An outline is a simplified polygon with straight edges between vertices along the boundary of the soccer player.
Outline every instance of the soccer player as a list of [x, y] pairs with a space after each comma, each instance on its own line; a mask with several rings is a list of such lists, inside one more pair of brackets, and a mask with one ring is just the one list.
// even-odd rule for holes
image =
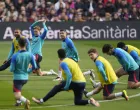
[[[60, 31], [59, 35], [62, 40], [62, 47], [65, 51], [66, 53], [66, 57], [73, 59], [75, 62], [78, 62], [79, 60], [78, 52], [73, 42], [67, 35], [67, 34], [66, 30], [60, 30]], [[54, 78], [54, 81], [61, 80], [62, 74], [61, 68], [59, 66], [58, 76], [55, 80]], [[94, 80], [95, 74], [94, 76], [93, 71], [90, 70], [83, 73], [85, 75], [91, 74], [90, 75]], [[59, 60], [59, 65], [61, 62], [61, 60]]]
[[[37, 75], [41, 76], [51, 74], [57, 74], [52, 70], [49, 72], [45, 71], [41, 71], [40, 67], [40, 63], [42, 60], [42, 49], [46, 35], [48, 30], [45, 24], [46, 22], [46, 20], [44, 19], [41, 20], [39, 20], [33, 23], [30, 27], [32, 36], [31, 51], [34, 56], [35, 56], [36, 62], [38, 68], [36, 72], [37, 72]], [[43, 26], [44, 30], [42, 34], [41, 34], [40, 30], [41, 32], [41, 28], [38, 26], [35, 25], [40, 22], [41, 22], [43, 23]]]
[[108, 55], [112, 55], [116, 57], [121, 65], [122, 65], [123, 69], [127, 72], [129, 76], [128, 79], [128, 88], [132, 89], [136, 89], [136, 88], [140, 87], [139, 76], [139, 67], [138, 65], [130, 55], [131, 54], [129, 54], [125, 51], [119, 48], [112, 48], [114, 47], [109, 44], [105, 44], [102, 49], [102, 52], [107, 54]]
[[[14, 33], [15, 38], [13, 39], [11, 49], [8, 56], [7, 61], [6, 59], [1, 67], [0, 65], [0, 71], [2, 71], [6, 69], [10, 66], [11, 60], [12, 55], [17, 52], [19, 51], [19, 47], [18, 40], [21, 38], [25, 38], [25, 37], [21, 35], [21, 30], [20, 29], [16, 29], [15, 28]], [[31, 51], [30, 48], [30, 43], [28, 39], [26, 39], [26, 44], [27, 42], [26, 49], [26, 50], [30, 52]]]
[[20, 38], [18, 41], [20, 49], [21, 50], [16, 53], [16, 55], [15, 53], [12, 57], [10, 68], [10, 71], [13, 72], [13, 88], [15, 99], [21, 102], [18, 102], [18, 104], [21, 104], [22, 101], [25, 105], [25, 109], [29, 110], [27, 109], [29, 109], [30, 101], [26, 98], [23, 96], [22, 96], [21, 92], [23, 85], [27, 83], [28, 79], [28, 76], [29, 74], [27, 70], [28, 70], [28, 66], [31, 62], [32, 68], [33, 69], [35, 70], [37, 68], [36, 65], [34, 57], [31, 53], [31, 52], [26, 51], [26, 39], [24, 38]]
[[101, 83], [101, 85], [96, 88], [92, 91], [87, 93], [86, 91], [84, 92], [86, 97], [90, 97], [89, 96], [99, 93], [103, 88], [103, 96], [104, 100], [109, 100], [119, 97], [124, 97], [127, 101], [128, 99], [128, 98], [127, 94], [125, 90], [122, 91], [124, 92], [113, 93], [115, 86], [117, 83], [117, 77], [111, 65], [106, 59], [101, 56], [100, 57], [96, 49], [91, 49], [88, 51], [89, 57], [90, 57], [92, 61], [94, 61], [97, 68], [98, 73], [98, 77]]
[[[137, 48], [131, 45], [127, 45], [124, 42], [120, 42], [117, 45], [118, 48], [120, 48], [126, 51], [126, 52], [128, 52], [133, 58], [139, 66], [139, 68], [140, 68], [140, 50]], [[139, 74], [139, 81], [140, 81], [140, 74]], [[139, 70], [140, 70], [140, 69]]]
[[82, 97], [83, 93], [86, 83], [86, 81], [83, 74], [80, 69], [78, 64], [73, 60], [70, 58], [66, 58], [66, 54], [64, 49], [59, 49], [58, 52], [58, 56], [62, 62], [61, 61], [60, 66], [62, 69], [62, 75], [64, 79], [64, 80], [60, 82], [61, 83], [55, 86], [54, 87], [44, 98], [38, 99], [34, 98], [34, 97], [32, 98], [34, 102], [38, 103], [39, 104], [40, 104], [47, 101], [49, 99], [57, 94], [58, 92], [63, 91], [73, 90], [74, 94], [74, 101], [75, 105], [82, 105], [91, 104], [98, 107], [99, 105], [99, 103], [92, 98], [89, 100], [82, 100]]

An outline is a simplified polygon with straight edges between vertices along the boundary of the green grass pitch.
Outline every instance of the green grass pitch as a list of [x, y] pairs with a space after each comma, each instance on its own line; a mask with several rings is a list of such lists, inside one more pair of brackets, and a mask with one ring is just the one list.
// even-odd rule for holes
[[[100, 105], [102, 105], [98, 108], [96, 108], [90, 105], [84, 106], [73, 106], [73, 93], [71, 92], [62, 92], [58, 94], [54, 97], [46, 102], [42, 105], [38, 105], [31, 101], [31, 110], [63, 110], [61, 109], [68, 110], [84, 110], [86, 109], [91, 110], [95, 109], [100, 110], [131, 110], [135, 108], [139, 107], [140, 98], [139, 94], [140, 89], [135, 89], [137, 90], [127, 90], [129, 96], [131, 96], [130, 100], [127, 103], [124, 99], [115, 101], [105, 102], [101, 102]], [[98, 40], [94, 40], [92, 41], [74, 41], [75, 44], [79, 53], [80, 59], [79, 65], [83, 71], [86, 69], [92, 69], [90, 68], [96, 69], [94, 64], [90, 59], [88, 56], [87, 51], [91, 48], [96, 48], [99, 52], [100, 55], [103, 56], [110, 61], [113, 66], [114, 70], [120, 67], [120, 65], [116, 59], [112, 56], [103, 55], [101, 51], [103, 44], [107, 43], [111, 43], [115, 47], [118, 41], [107, 41], [109, 40], [103, 41]], [[23, 87], [22, 94], [26, 97], [31, 100], [32, 96], [34, 96], [38, 98], [42, 98], [55, 84], [58, 84], [58, 82], [53, 82], [52, 80], [57, 76], [45, 76], [41, 77], [31, 74], [31, 75], [27, 84]], [[7, 70], [3, 71], [0, 72], [0, 110], [20, 110], [24, 108], [22, 107], [15, 107], [13, 106], [15, 102], [12, 90], [12, 73], [9, 72], [9, 67]], [[61, 41], [45, 41], [43, 48], [43, 60], [41, 63], [42, 70], [46, 70], [53, 69], [57, 72], [58, 68], [58, 63], [57, 50], [62, 47], [61, 46]], [[0, 56], [0, 63], [1, 65], [6, 58], [7, 58], [9, 51], [11, 47], [11, 42], [0, 42], [0, 51], [1, 49]], [[123, 91], [121, 90], [126, 89], [127, 85], [126, 86], [128, 76], [124, 76], [119, 79], [120, 83], [116, 85], [114, 92]], [[123, 41], [127, 44], [130, 44], [140, 48], [139, 41], [132, 41], [128, 40], [130, 41]], [[87, 85], [86, 87], [88, 91], [92, 90], [92, 87], [89, 81], [89, 77], [87, 76], [86, 76], [87, 81]], [[93, 97], [97, 100], [102, 100], [102, 91], [101, 93], [94, 96]], [[84, 99], [86, 98], [83, 95]], [[96, 79], [98, 80], [97, 76]]]

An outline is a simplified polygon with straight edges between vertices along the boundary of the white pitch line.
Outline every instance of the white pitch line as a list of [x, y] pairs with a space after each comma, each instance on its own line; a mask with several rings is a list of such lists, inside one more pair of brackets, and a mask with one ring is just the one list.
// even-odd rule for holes
[[[46, 106], [42, 106], [34, 107], [30, 107], [31, 109], [36, 108], [50, 108], [61, 107], [70, 106], [74, 106], [74, 104], [68, 104], [66, 105], [58, 105]], [[98, 102], [102, 103], [107, 102], [111, 102], [121, 100], [126, 100], [123, 98], [116, 98], [118, 99], [110, 100], [99, 100]], [[140, 96], [140, 93], [137, 94], [129, 96], [129, 99], [134, 98]], [[16, 110], [14, 109], [19, 110], [17, 109], [21, 110], [22, 109], [23, 110], [23, 108], [15, 108], [13, 109], [0, 109], [1, 110]]]

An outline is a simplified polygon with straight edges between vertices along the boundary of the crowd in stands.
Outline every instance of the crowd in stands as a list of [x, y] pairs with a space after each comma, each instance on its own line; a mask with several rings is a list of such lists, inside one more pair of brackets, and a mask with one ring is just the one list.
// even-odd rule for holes
[[140, 0], [0, 0], [0, 22], [33, 22], [39, 19], [45, 18], [47, 21], [52, 22], [64, 22], [73, 21], [77, 22], [94, 21], [121, 21], [140, 20]]

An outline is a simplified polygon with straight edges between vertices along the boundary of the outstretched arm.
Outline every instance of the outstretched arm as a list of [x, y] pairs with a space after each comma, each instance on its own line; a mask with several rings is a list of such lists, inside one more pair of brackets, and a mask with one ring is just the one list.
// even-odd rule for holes
[[69, 69], [67, 64], [64, 62], [63, 61], [60, 65], [60, 66], [63, 70], [66, 75], [66, 84], [64, 88], [64, 90], [68, 90], [72, 79], [72, 75]]
[[44, 31], [40, 37], [42, 38], [40, 39], [45, 39], [46, 35], [48, 30], [45, 23], [46, 23], [46, 19], [45, 21], [44, 19], [43, 24]]
[[11, 49], [8, 56], [7, 60], [9, 60], [11, 58], [14, 53], [15, 49], [14, 48], [14, 44], [12, 43]]

